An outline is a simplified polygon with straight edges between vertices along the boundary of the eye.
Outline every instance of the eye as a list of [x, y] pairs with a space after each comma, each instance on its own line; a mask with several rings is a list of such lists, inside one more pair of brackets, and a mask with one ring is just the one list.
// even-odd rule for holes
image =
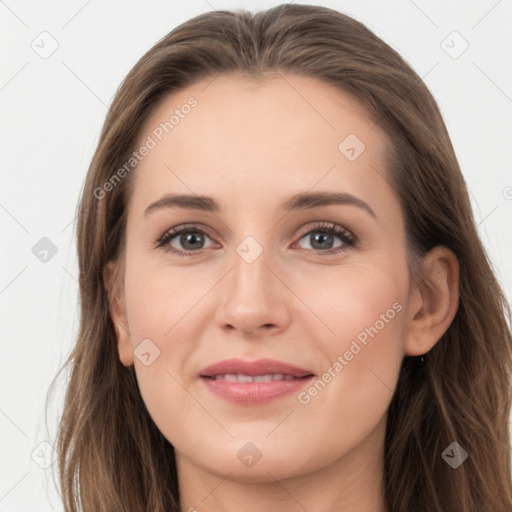
[[[332, 223], [318, 222], [306, 233], [298, 241], [305, 239], [309, 242], [310, 246], [307, 250], [326, 255], [330, 255], [345, 251], [357, 245], [357, 239], [349, 231], [342, 227]], [[211, 239], [205, 231], [194, 224], [175, 227], [167, 231], [155, 241], [155, 248], [161, 248], [167, 252], [181, 256], [190, 256], [194, 253], [199, 254], [205, 249], [212, 246], [204, 246], [205, 239]], [[333, 241], [337, 237], [342, 243], [333, 247]], [[181, 248], [176, 246], [176, 244], [181, 245]]]
[[[182, 256], [186, 256], [186, 253], [198, 253], [208, 247], [204, 247], [205, 237], [210, 238], [205, 231], [199, 228], [195, 225], [186, 225], [179, 227], [173, 228], [167, 231], [160, 237], [156, 241], [156, 248], [162, 248], [167, 252], [168, 252]], [[183, 249], [174, 247], [176, 243], [181, 245]]]
[[[347, 229], [332, 223], [319, 222], [303, 236], [302, 236], [300, 240], [304, 239], [309, 243], [310, 247], [305, 249], [311, 250], [317, 253], [334, 254], [344, 251], [356, 246], [357, 240]], [[335, 238], [341, 239], [341, 243], [336, 246], [333, 246]]]

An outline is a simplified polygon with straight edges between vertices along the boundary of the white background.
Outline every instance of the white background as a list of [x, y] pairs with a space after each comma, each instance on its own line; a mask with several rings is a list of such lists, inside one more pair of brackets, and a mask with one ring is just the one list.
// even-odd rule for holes
[[[72, 347], [78, 326], [77, 263], [75, 248], [75, 210], [81, 188], [107, 109], [121, 81], [142, 54], [178, 24], [205, 11], [245, 7], [254, 11], [281, 3], [265, 1], [238, 2], [219, 0], [120, 2], [102, 0], [32, 1], [0, 0], [0, 54], [1, 158], [0, 221], [1, 229], [0, 320], [0, 512], [63, 510], [49, 473], [57, 468], [56, 462], [45, 471], [35, 460], [47, 465], [52, 459], [51, 441], [44, 423], [44, 401], [48, 385]], [[446, 1], [407, 0], [311, 2], [304, 3], [324, 5], [354, 16], [398, 51], [423, 78], [438, 102], [449, 131], [470, 192], [478, 229], [509, 300], [512, 295], [511, 223], [512, 213], [512, 56], [512, 0]], [[446, 53], [441, 43], [455, 30], [470, 44], [467, 50], [455, 60]], [[59, 43], [56, 52], [44, 60], [30, 47], [44, 30]], [[32, 252], [32, 248], [42, 237], [47, 237], [57, 246], [57, 254], [44, 264]], [[52, 434], [63, 394], [62, 384], [50, 412], [49, 428]], [[457, 51], [461, 40], [447, 40]]]

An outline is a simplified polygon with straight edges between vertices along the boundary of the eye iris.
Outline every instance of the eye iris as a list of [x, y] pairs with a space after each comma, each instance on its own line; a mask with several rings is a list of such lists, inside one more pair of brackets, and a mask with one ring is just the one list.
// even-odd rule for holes
[[329, 237], [331, 238], [331, 244], [328, 244], [328, 248], [332, 248], [332, 234], [330, 233], [320, 232], [316, 232], [316, 234], [312, 235], [313, 242], [312, 244], [313, 248], [315, 243], [320, 242], [320, 247], [317, 248], [322, 249], [326, 247], [324, 243], [324, 245], [321, 244]]
[[[204, 243], [204, 239], [203, 235], [198, 233], [192, 232], [187, 232], [189, 233], [182, 234], [180, 238], [180, 243], [181, 243], [183, 247], [187, 248], [191, 248], [193, 249], [198, 247], [193, 245], [198, 241]], [[190, 242], [190, 246], [188, 247], [187, 246]]]

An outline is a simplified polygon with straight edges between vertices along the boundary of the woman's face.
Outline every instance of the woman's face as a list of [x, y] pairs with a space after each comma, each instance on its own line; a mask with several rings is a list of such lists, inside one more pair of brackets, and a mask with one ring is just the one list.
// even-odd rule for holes
[[[381, 465], [386, 415], [396, 384], [408, 334], [409, 285], [403, 216], [384, 164], [385, 136], [353, 98], [316, 79], [286, 75], [260, 82], [224, 76], [202, 81], [169, 96], [146, 124], [140, 140], [141, 152], [128, 211], [123, 301], [126, 330], [118, 329], [119, 355], [124, 365], [134, 364], [143, 399], [157, 427], [175, 447], [179, 468], [193, 467], [220, 477], [256, 482], [291, 477], [357, 460], [360, 472], [373, 461]], [[172, 196], [188, 196], [187, 200], [172, 201]], [[165, 233], [187, 227], [183, 234]], [[207, 369], [227, 360], [227, 366]]]

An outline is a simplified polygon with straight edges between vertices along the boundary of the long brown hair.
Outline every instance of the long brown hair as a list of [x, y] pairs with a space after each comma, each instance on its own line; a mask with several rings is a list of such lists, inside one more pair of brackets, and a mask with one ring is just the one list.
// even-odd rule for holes
[[[129, 191], [133, 170], [106, 191], [103, 187], [131, 156], [145, 122], [168, 94], [205, 78], [234, 73], [255, 78], [291, 73], [320, 79], [357, 98], [389, 139], [389, 151], [385, 158], [389, 179], [400, 201], [405, 220], [410, 270], [418, 276], [418, 261], [430, 249], [441, 244], [455, 252], [460, 266], [458, 310], [452, 324], [420, 365], [419, 358], [404, 357], [398, 384], [389, 408], [385, 445], [385, 504], [391, 512], [427, 511], [432, 512], [510, 512], [512, 508], [511, 453], [508, 424], [511, 402], [512, 339], [510, 329], [510, 309], [477, 232], [465, 182], [437, 104], [423, 82], [399, 54], [358, 21], [327, 7], [285, 4], [255, 14], [244, 10], [208, 12], [183, 23], [157, 42], [136, 64], [119, 87], [108, 113], [83, 188], [79, 205], [77, 232], [81, 318], [77, 342], [59, 373], [69, 367], [70, 375], [57, 440], [60, 485], [66, 512], [82, 510], [89, 512], [136, 511], [167, 512], [180, 510], [174, 450], [150, 418], [139, 391], [135, 371], [120, 364], [103, 273], [106, 263], [118, 261], [123, 251]], [[468, 459], [455, 470], [440, 455], [454, 441], [468, 452]]]

